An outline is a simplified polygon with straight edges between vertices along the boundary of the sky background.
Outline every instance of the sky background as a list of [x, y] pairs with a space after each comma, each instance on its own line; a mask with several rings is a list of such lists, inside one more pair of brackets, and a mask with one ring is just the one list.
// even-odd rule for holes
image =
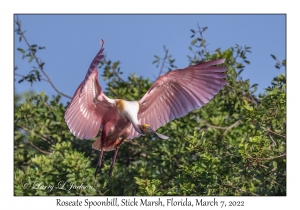
[[[246, 55], [251, 64], [247, 65], [241, 76], [245, 79], [250, 79], [251, 84], [258, 83], [258, 93], [262, 93], [276, 75], [286, 72], [284, 68], [279, 70], [274, 67], [275, 62], [269, 54], [274, 54], [280, 61], [286, 58], [286, 15], [280, 15], [17, 15], [22, 22], [22, 29], [26, 31], [26, 36], [30, 44], [36, 44], [47, 48], [38, 52], [38, 56], [45, 64], [44, 68], [57, 88], [71, 97], [84, 78], [90, 63], [100, 48], [100, 38], [105, 41], [105, 53], [108, 59], [114, 61], [121, 60], [122, 78], [126, 80], [131, 73], [141, 76], [149, 77], [153, 82], [159, 71], [153, 63], [154, 55], [164, 56], [164, 44], [175, 59], [175, 65], [179, 68], [185, 68], [190, 64], [186, 55], [193, 55], [188, 48], [192, 40], [190, 28], [197, 30], [197, 23], [202, 27], [208, 26], [204, 36], [208, 44], [208, 49], [211, 53], [218, 48], [225, 50], [237, 44], [241, 46], [250, 46], [252, 53]], [[20, 48], [27, 49], [24, 41], [18, 42], [19, 37], [15, 35], [14, 39], [15, 59], [14, 65], [18, 67], [17, 74], [27, 75], [32, 66], [37, 66], [35, 62], [28, 63], [27, 59], [21, 60], [21, 54], [15, 49]], [[28, 82], [16, 83], [21, 78], [15, 75], [15, 92], [20, 93], [30, 90], [37, 92], [44, 90], [48, 95], [57, 95], [49, 83], [43, 82], [34, 83], [32, 88]], [[100, 76], [99, 80], [101, 87], [106, 88], [105, 83]], [[65, 104], [69, 99], [63, 97], [62, 100]]]

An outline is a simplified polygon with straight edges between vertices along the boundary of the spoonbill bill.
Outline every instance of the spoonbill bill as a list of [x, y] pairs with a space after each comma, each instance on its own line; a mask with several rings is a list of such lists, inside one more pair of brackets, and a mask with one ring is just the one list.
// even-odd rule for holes
[[65, 114], [65, 120], [69, 128], [73, 135], [80, 139], [93, 139], [102, 127], [102, 134], [92, 145], [93, 149], [100, 151], [99, 159], [96, 167], [95, 176], [96, 176], [101, 165], [104, 151], [116, 150], [109, 171], [109, 176], [111, 176], [120, 146], [125, 139], [133, 139], [145, 134], [152, 134], [161, 139], [168, 139], [168, 137], [162, 134], [156, 132], [157, 129], [174, 119], [187, 115], [189, 112], [199, 108], [210, 101], [220, 90], [226, 83], [225, 67], [215, 66], [223, 63], [226, 59], [220, 59], [199, 64], [181, 69], [171, 71], [162, 76], [157, 79], [143, 97], [138, 101], [129, 101], [121, 99], [111, 99], [104, 94], [98, 80], [98, 74], [97, 67], [103, 58], [104, 45], [104, 41], [101, 39], [101, 48], [93, 60], [84, 79], [75, 92], [71, 102], [68, 107]]

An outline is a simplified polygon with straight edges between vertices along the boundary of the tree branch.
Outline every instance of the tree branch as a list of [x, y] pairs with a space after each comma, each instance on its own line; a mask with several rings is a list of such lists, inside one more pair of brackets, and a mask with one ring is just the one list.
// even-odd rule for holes
[[223, 135], [225, 136], [228, 131], [233, 128], [239, 125], [239, 124], [243, 121], [239, 120], [237, 121], [228, 127], [225, 131]]
[[285, 138], [287, 137], [280, 134], [276, 133], [273, 131], [272, 131], [268, 128], [261, 127], [264, 129], [264, 130], [276, 135], [281, 137]]
[[[24, 79], [26, 76], [16, 73], [14, 74], [21, 77]], [[49, 82], [48, 80], [44, 78], [39, 78], [44, 81]]]
[[[38, 136], [44, 141], [51, 145], [52, 143], [47, 139], [48, 138], [43, 135], [39, 135], [35, 133], [34, 134]], [[19, 125], [18, 126], [25, 131], [30, 132], [30, 130], [29, 129]]]
[[84, 149], [87, 155], [88, 153], [89, 155], [90, 151], [87, 147], [87, 146], [81, 143], [81, 141], [75, 140], [70, 140], [71, 142], [79, 146], [83, 149]]
[[136, 141], [129, 139], [131, 140], [128, 139], [126, 139], [122, 142], [126, 142], [136, 146], [140, 146]]
[[251, 157], [246, 159], [255, 160], [271, 160], [279, 158], [282, 158], [286, 156], [286, 154], [283, 154], [281, 155], [269, 158], [253, 158]]
[[173, 156], [172, 161], [173, 159], [175, 163], [178, 168], [182, 168], [182, 166], [181, 166], [175, 156], [174, 158]]
[[[115, 65], [113, 64], [111, 68], [113, 72], [113, 75], [117, 77], [120, 81], [125, 82], [120, 76], [118, 72], [117, 72], [115, 67], [112, 67]], [[103, 65], [106, 64], [107, 66], [109, 62], [106, 60], [106, 54], [103, 58], [102, 62], [100, 62], [102, 66]], [[118, 66], [120, 64], [119, 60], [118, 62], [117, 60]]]
[[223, 129], [225, 130], [229, 127], [225, 127], [212, 125], [206, 122], [206, 126], [217, 129]]
[[[201, 39], [205, 41], [205, 39], [203, 37], [203, 33], [204, 31], [200, 26], [198, 22], [197, 24], [199, 31]], [[205, 54], [207, 54], [207, 51], [206, 46], [207, 46], [204, 42], [204, 46], [203, 44]]]
[[50, 155], [51, 154], [53, 153], [51, 152], [49, 152], [41, 149], [33, 144], [32, 142], [28, 141], [29, 144], [35, 149], [44, 154]]
[[23, 32], [21, 28], [21, 24], [17, 22], [18, 30], [17, 28], [18, 34], [20, 34], [21, 35], [28, 47], [31, 52], [31, 53], [36, 61], [37, 65], [38, 63], [39, 68], [44, 75], [45, 76], [52, 87], [57, 93], [67, 98], [71, 99], [73, 98], [59, 91], [53, 83], [50, 78], [45, 71], [44, 72], [43, 66], [39, 60], [36, 56], [34, 51], [31, 48], [31, 46], [28, 41], [24, 34], [26, 32]]
[[277, 146], [276, 142], [275, 142], [270, 133], [268, 133], [268, 134], [274, 145], [275, 146]]
[[120, 81], [125, 82], [119, 75], [116, 71], [115, 68], [112, 68], [114, 74]]
[[163, 59], [161, 67], [159, 71], [159, 73], [157, 77], [156, 79], [155, 77], [156, 80], [160, 77], [163, 72], [163, 67], [164, 69], [165, 62], [167, 58], [168, 53], [166, 50], [165, 57]]
[[272, 181], [276, 184], [279, 185], [286, 193], [286, 191], [285, 187], [280, 184], [273, 179]]
[[230, 187], [237, 190], [247, 193], [251, 194], [255, 196], [261, 196], [255, 193], [246, 191], [238, 187], [226, 184], [224, 184], [221, 186]]
[[256, 101], [257, 100], [253, 100], [255, 99], [253, 98], [251, 93], [249, 93], [250, 99], [251, 97], [252, 102], [254, 102], [254, 103], [258, 108], [258, 105]]
[[228, 131], [233, 128], [237, 126], [242, 122], [241, 119], [237, 121], [231, 125], [227, 127], [218, 126], [212, 125], [206, 122], [206, 126], [217, 129], [221, 129], [225, 130], [224, 135], [223, 133], [224, 137]]

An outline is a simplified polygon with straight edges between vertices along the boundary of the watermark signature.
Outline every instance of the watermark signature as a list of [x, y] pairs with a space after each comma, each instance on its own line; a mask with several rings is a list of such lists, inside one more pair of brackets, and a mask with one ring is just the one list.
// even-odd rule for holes
[[51, 192], [55, 189], [66, 190], [66, 191], [75, 190], [85, 190], [94, 189], [94, 187], [90, 185], [86, 185], [82, 183], [80, 184], [76, 184], [73, 182], [59, 181], [56, 185], [52, 184], [47, 184], [41, 181], [39, 182], [32, 182], [34, 183], [26, 182], [23, 185], [24, 190], [25, 189], [31, 189], [42, 190], [46, 190]]

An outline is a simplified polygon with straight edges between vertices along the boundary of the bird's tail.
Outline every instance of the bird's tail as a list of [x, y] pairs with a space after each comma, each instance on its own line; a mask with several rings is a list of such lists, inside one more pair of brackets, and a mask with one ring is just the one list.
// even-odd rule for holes
[[120, 141], [116, 140], [117, 141], [112, 141], [108, 142], [103, 145], [102, 146], [101, 136], [92, 144], [92, 148], [96, 150], [101, 151], [101, 147], [104, 151], [109, 151], [114, 150], [116, 149], [116, 145], [119, 144]]

